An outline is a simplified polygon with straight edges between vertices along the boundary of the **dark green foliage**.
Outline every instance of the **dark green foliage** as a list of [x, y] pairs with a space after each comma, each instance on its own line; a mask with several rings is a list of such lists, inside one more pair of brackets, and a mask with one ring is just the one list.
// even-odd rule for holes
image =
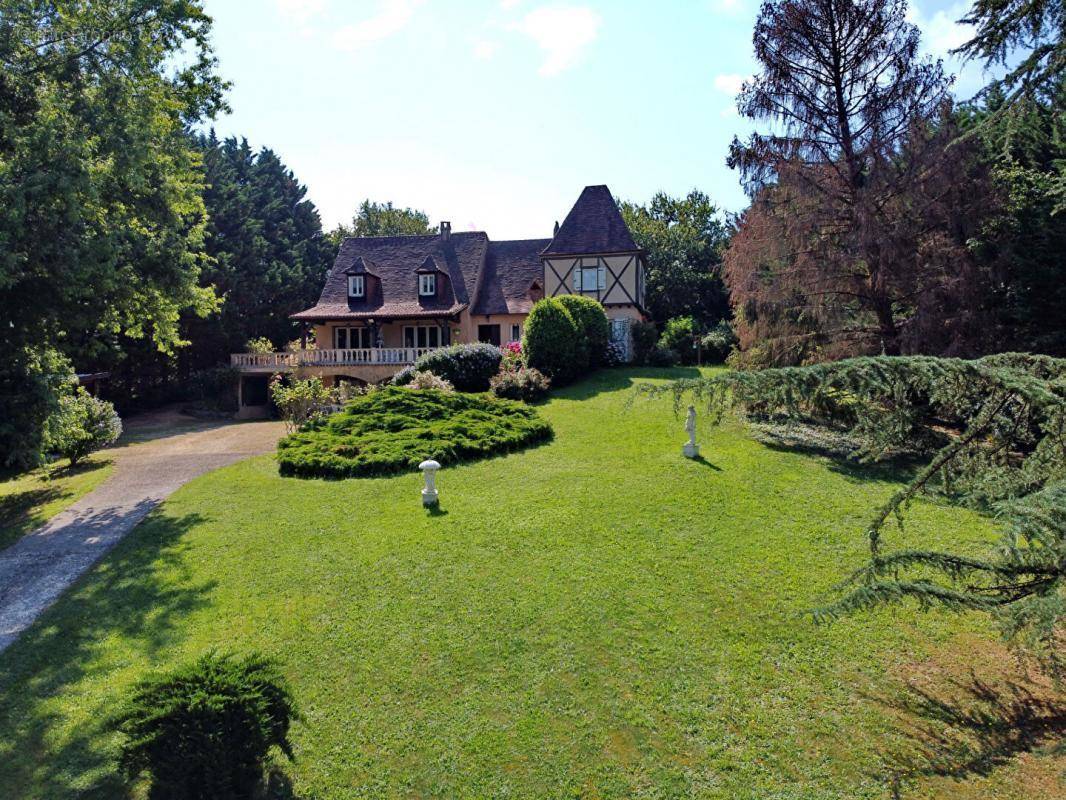
[[[907, 597], [924, 606], [987, 610], [998, 618], [1008, 636], [1060, 676], [1066, 667], [1057, 636], [1066, 611], [1066, 422], [1066, 360], [1022, 354], [1003, 354], [972, 361], [927, 357], [861, 358], [814, 366], [725, 373], [672, 384], [677, 408], [687, 394], [706, 402], [716, 421], [730, 405], [762, 418], [783, 418], [826, 426], [859, 442], [852, 456], [869, 462], [901, 448], [924, 454], [924, 467], [874, 514], [866, 530], [870, 544], [870, 562], [850, 576], [846, 593], [819, 614], [827, 618]], [[916, 548], [887, 549], [885, 538], [890, 518], [902, 525], [909, 502], [918, 494], [935, 489], [980, 509], [1000, 512], [1007, 526], [1000, 548], [982, 558]], [[641, 387], [642, 393], [658, 394], [663, 388]]]
[[50, 416], [57, 410], [61, 394], [69, 389], [75, 378], [70, 362], [54, 350], [25, 347], [7, 350], [0, 364], [0, 469], [27, 469], [38, 465], [42, 460], [45, 441], [45, 425]]
[[342, 478], [384, 474], [412, 470], [424, 459], [434, 459], [446, 465], [519, 449], [551, 439], [552, 429], [535, 411], [521, 404], [480, 395], [385, 387], [356, 398], [344, 410], [325, 419], [309, 423], [304, 429], [281, 440], [278, 446], [279, 469], [283, 475]]
[[633, 346], [633, 358], [635, 364], [642, 365], [647, 364], [651, 355], [659, 340], [659, 331], [652, 322], [635, 322], [631, 327], [631, 331]]
[[692, 316], [672, 318], [666, 322], [658, 344], [660, 348], [672, 350], [677, 354], [682, 364], [694, 364], [697, 360], [697, 335], [696, 322]]
[[544, 399], [547, 395], [550, 388], [550, 380], [537, 369], [520, 366], [512, 370], [504, 370], [494, 376], [491, 382], [491, 390], [497, 397], [528, 402], [535, 402]]
[[660, 345], [656, 345], [648, 354], [646, 358], [647, 365], [655, 367], [669, 367], [678, 365], [681, 361], [678, 352], [670, 348]]
[[704, 335], [701, 342], [706, 359], [711, 362], [723, 363], [738, 342], [736, 335], [729, 321], [723, 319], [708, 333]]
[[238, 408], [237, 388], [240, 372], [231, 367], [219, 366], [196, 371], [189, 375], [186, 386], [189, 396], [200, 409], [223, 412], [236, 412]]
[[243, 656], [209, 654], [168, 674], [148, 678], [138, 683], [126, 707], [117, 716], [115, 726], [125, 737], [122, 749], [122, 766], [132, 778], [146, 773], [151, 779], [151, 800], [234, 800], [254, 797], [262, 779], [266, 758], [274, 746], [290, 757], [289, 726], [297, 716], [294, 701], [276, 662], [258, 655]]
[[579, 342], [580, 333], [576, 322], [571, 314], [558, 298], [545, 298], [535, 303], [526, 320], [522, 349], [528, 365], [541, 371], [557, 386], [566, 384], [585, 372], [588, 366], [587, 360], [582, 361], [583, 356], [587, 357], [587, 352]]
[[[499, 348], [487, 343], [472, 343], [470, 344], [458, 344], [430, 351], [419, 357], [411, 371], [428, 371], [448, 381], [457, 391], [468, 392], [483, 392], [488, 390], [491, 378], [498, 372], [502, 358], [502, 354]], [[410, 374], [405, 369], [401, 374], [407, 373], [404, 377], [396, 376], [393, 380], [394, 385], [409, 382]]]
[[557, 299], [570, 313], [577, 327], [579, 336], [578, 347], [584, 350], [584, 354], [579, 355], [579, 362], [583, 363], [587, 360], [588, 368], [595, 369], [603, 366], [606, 356], [606, 351], [609, 340], [609, 324], [602, 304], [591, 298], [578, 295], [562, 295]]
[[[172, 352], [180, 340], [179, 311], [206, 313], [214, 307], [213, 295], [198, 285], [198, 273], [203, 263], [204, 209], [197, 158], [184, 131], [222, 107], [223, 87], [210, 46], [211, 22], [198, 0], [101, 0], [91, 3], [4, 2], [0, 14], [0, 260], [0, 329], [5, 347], [5, 374], [28, 375], [34, 370], [10, 351], [47, 342], [73, 360], [78, 371], [92, 371], [125, 340], [149, 342], [151, 352]], [[29, 446], [1, 452], [0, 461], [25, 463], [39, 440], [43, 414], [24, 403], [12, 403], [2, 415], [4, 424], [20, 430]]]
[[652, 318], [660, 320], [681, 316], [693, 316], [704, 326], [710, 326], [729, 314], [728, 295], [721, 276], [722, 252], [728, 241], [731, 230], [722, 213], [706, 194], [693, 189], [685, 198], [675, 198], [662, 193], [656, 194], [646, 206], [623, 202], [621, 211], [637, 244], [647, 251], [646, 303]]
[[266, 147], [256, 153], [244, 139], [218, 140], [213, 133], [193, 140], [203, 157], [206, 186], [203, 196], [209, 216], [204, 244], [211, 260], [201, 274], [201, 284], [210, 287], [225, 300], [217, 313], [203, 319], [188, 315], [183, 321], [183, 332], [190, 345], [181, 352], [184, 369], [206, 369], [227, 361], [230, 353], [244, 351], [247, 340], [265, 337], [279, 350], [300, 333], [289, 315], [315, 304], [336, 251], [323, 233], [319, 214], [313, 203], [306, 199], [306, 189], [274, 152]]

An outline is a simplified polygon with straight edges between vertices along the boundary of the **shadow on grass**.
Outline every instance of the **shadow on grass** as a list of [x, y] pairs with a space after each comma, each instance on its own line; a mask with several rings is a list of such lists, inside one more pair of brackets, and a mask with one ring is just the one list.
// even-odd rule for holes
[[[32, 473], [23, 490], [0, 496], [0, 551], [47, 522], [43, 508], [49, 504], [74, 496], [74, 489], [60, 481], [96, 471], [110, 465], [111, 461], [107, 459], [94, 459], [75, 466], [56, 467]], [[11, 479], [27, 477], [24, 473]]]
[[[206, 604], [214, 583], [193, 581], [183, 563], [182, 535], [204, 519], [198, 514], [170, 518], [156, 510], [0, 655], [0, 786], [6, 786], [5, 796], [111, 798], [127, 796], [127, 789], [117, 769], [117, 741], [107, 728], [108, 720], [125, 697], [121, 690], [108, 691], [105, 698], [78, 697], [82, 683], [107, 680], [109, 673], [130, 663], [100, 660], [100, 642], [114, 636], [127, 642], [130, 661], [142, 657], [153, 663], [180, 638], [180, 620]], [[64, 711], [84, 714], [84, 721], [73, 727]]]
[[599, 370], [584, 380], [572, 385], [564, 387], [552, 392], [552, 397], [573, 400], [586, 400], [605, 392], [611, 392], [632, 387], [642, 381], [670, 381], [686, 378], [697, 378], [701, 374], [696, 367], [676, 367], [668, 368], [638, 367], [621, 369], [608, 368]]
[[923, 777], [944, 777], [958, 780], [987, 775], [1020, 754], [1063, 747], [1063, 738], [1066, 733], [1066, 696], [1044, 686], [1011, 681], [990, 684], [972, 672], [968, 680], [951, 679], [933, 690], [907, 683], [895, 696], [870, 698], [896, 714], [909, 743], [904, 749], [884, 754], [889, 785], [893, 787], [893, 796], [899, 797], [905, 786]]
[[717, 472], [721, 472], [723, 470], [712, 462], [707, 459], [702, 455], [695, 456], [697, 457], [689, 459], [695, 463], [699, 464]]

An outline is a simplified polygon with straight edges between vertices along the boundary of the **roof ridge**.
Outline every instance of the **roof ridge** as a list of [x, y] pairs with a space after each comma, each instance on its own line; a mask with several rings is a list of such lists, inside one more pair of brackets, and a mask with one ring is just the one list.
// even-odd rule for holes
[[[425, 234], [394, 234], [374, 236], [345, 236], [342, 242], [357, 241], [409, 240], [422, 239], [432, 239], [441, 237], [439, 232]], [[457, 231], [450, 233], [451, 237], [464, 236], [483, 236], [488, 239], [488, 233], [484, 231]]]

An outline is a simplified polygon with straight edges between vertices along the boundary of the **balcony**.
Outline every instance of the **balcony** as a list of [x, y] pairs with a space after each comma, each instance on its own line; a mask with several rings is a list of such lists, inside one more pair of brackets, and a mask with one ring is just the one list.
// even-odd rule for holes
[[364, 349], [314, 349], [269, 353], [231, 353], [230, 365], [244, 372], [273, 372], [290, 370], [299, 367], [316, 367], [320, 368], [368, 366], [401, 367], [412, 364], [421, 356], [436, 348], [368, 348]]

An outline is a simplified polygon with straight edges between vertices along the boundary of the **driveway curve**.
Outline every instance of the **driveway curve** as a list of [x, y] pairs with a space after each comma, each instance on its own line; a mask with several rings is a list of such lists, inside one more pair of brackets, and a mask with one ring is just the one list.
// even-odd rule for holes
[[281, 422], [201, 422], [168, 411], [131, 419], [123, 441], [134, 443], [118, 446], [107, 453], [114, 461], [113, 473], [103, 484], [52, 518], [49, 522], [0, 553], [0, 652], [4, 649], [87, 570], [169, 495], [194, 477], [243, 459], [272, 451], [285, 428]]

